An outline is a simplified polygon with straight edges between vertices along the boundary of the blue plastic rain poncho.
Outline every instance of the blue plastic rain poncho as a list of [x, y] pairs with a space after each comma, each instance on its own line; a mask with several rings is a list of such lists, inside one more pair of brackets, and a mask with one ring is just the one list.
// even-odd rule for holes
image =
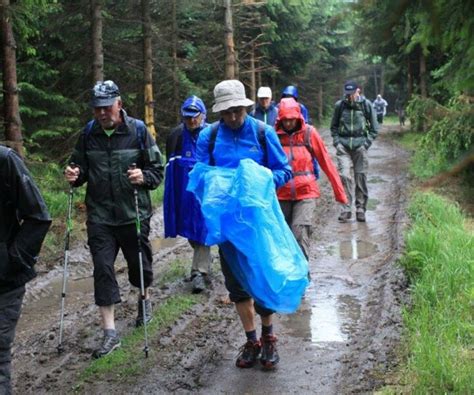
[[[196, 143], [199, 132], [207, 126], [205, 120], [206, 108], [202, 100], [195, 96], [191, 96], [185, 100], [181, 108], [182, 117], [203, 114], [202, 123], [198, 129], [191, 132], [186, 127], [184, 123], [174, 131], [180, 136], [170, 136], [175, 146], [170, 148], [169, 156], [165, 171], [164, 214], [165, 237], [175, 237], [179, 235], [196, 242], [204, 244], [207, 232], [199, 203], [193, 194], [187, 191], [188, 175], [196, 163]], [[181, 144], [176, 143], [181, 138]], [[181, 147], [178, 153], [176, 147]]]
[[276, 196], [274, 180], [271, 171], [250, 159], [242, 159], [237, 168], [214, 167], [199, 162], [190, 174], [188, 190], [194, 193], [200, 202], [208, 231], [206, 244], [214, 244], [218, 243], [235, 276], [247, 293], [253, 297], [258, 304], [281, 313], [291, 313], [297, 310], [308, 281], [308, 264], [284, 218]]

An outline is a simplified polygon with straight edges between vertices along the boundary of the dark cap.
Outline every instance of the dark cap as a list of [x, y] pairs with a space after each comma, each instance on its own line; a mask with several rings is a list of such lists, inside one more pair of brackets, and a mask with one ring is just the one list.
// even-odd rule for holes
[[344, 84], [344, 95], [354, 94], [356, 91], [358, 87], [357, 83], [353, 81], [349, 81]]
[[111, 79], [106, 81], [98, 81], [93, 88], [91, 92], [91, 100], [90, 105], [93, 107], [104, 107], [113, 105], [117, 99], [121, 95], [118, 87]]

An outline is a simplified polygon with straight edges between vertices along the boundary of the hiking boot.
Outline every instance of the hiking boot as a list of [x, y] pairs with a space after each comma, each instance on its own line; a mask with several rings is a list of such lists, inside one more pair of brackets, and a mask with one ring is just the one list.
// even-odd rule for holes
[[241, 348], [238, 356], [236, 362], [236, 366], [240, 368], [250, 368], [254, 366], [260, 354], [261, 346], [259, 341], [254, 342], [249, 339]]
[[262, 337], [261, 339], [262, 349], [260, 359], [260, 361], [264, 369], [273, 369], [278, 363], [280, 359], [277, 351], [276, 344], [277, 340], [276, 336], [270, 334]]
[[349, 211], [344, 211], [343, 213], [342, 211], [338, 218], [339, 223], [340, 222], [344, 222], [348, 221], [351, 217], [351, 212]]
[[120, 338], [117, 336], [111, 336], [105, 335], [101, 346], [99, 349], [94, 350], [92, 357], [96, 359], [103, 357], [109, 354], [113, 351], [121, 346]]
[[[146, 322], [147, 324], [151, 322], [153, 318], [152, 313], [152, 309], [151, 300], [146, 298], [145, 303], [145, 316]], [[143, 317], [143, 305], [141, 299], [138, 303], [138, 311], [136, 321], [136, 327], [140, 327], [144, 324]]]
[[205, 275], [199, 272], [198, 272], [192, 275], [192, 293], [196, 294], [201, 292], [206, 289], [206, 287], [204, 277]]
[[356, 212], [356, 220], [359, 222], [366, 222], [366, 219], [365, 212], [361, 211], [357, 211], [359, 212]]

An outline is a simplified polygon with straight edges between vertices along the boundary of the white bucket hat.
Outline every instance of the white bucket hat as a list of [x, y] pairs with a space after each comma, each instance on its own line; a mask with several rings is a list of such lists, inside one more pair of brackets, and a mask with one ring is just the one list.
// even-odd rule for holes
[[267, 87], [263, 86], [259, 88], [257, 92], [257, 97], [260, 98], [272, 98], [272, 92], [270, 87]]
[[226, 110], [232, 107], [238, 107], [242, 106], [246, 107], [255, 104], [252, 100], [246, 98], [244, 85], [240, 81], [236, 80], [224, 80], [216, 85], [214, 89], [214, 93], [215, 103], [212, 109], [214, 113]]

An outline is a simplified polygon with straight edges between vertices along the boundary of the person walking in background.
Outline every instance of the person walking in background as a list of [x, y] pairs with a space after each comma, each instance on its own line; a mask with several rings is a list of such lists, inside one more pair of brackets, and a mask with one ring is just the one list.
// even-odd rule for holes
[[257, 98], [258, 102], [254, 109], [250, 113], [251, 116], [273, 127], [274, 127], [276, 120], [278, 112], [277, 108], [275, 104], [272, 100], [272, 93], [271, 88], [267, 87], [260, 87], [257, 92]]
[[171, 132], [166, 141], [166, 152], [167, 162], [165, 172], [164, 213], [165, 237], [174, 237], [178, 235], [187, 238], [193, 250], [193, 255], [191, 273], [192, 289], [193, 293], [200, 293], [206, 288], [205, 280], [210, 270], [211, 258], [210, 246], [204, 245], [206, 234], [205, 225], [200, 206], [194, 195], [186, 190], [189, 178], [188, 174], [193, 168], [196, 162], [196, 146], [199, 133], [207, 126], [206, 119], [207, 110], [202, 100], [196, 96], [189, 96], [181, 106], [182, 123]]
[[[330, 129], [336, 151], [337, 166], [348, 200], [347, 204], [342, 205], [342, 210], [338, 218], [339, 222], [346, 222], [351, 218], [354, 187], [355, 182], [355, 195], [356, 217], [357, 221], [366, 222], [366, 212], [368, 197], [367, 179], [368, 165], [368, 150], [377, 136], [379, 127], [372, 105], [369, 100], [360, 97], [357, 84], [353, 80], [344, 84], [344, 98], [336, 103]], [[354, 172], [352, 176], [352, 167]]]
[[[65, 173], [66, 181], [77, 188], [87, 182], [86, 198], [88, 242], [94, 263], [94, 290], [95, 302], [99, 309], [104, 336], [102, 345], [92, 353], [94, 358], [99, 358], [108, 354], [120, 346], [120, 339], [115, 328], [114, 305], [121, 301], [119, 287], [115, 275], [114, 264], [120, 248], [127, 262], [130, 283], [137, 288], [141, 287], [134, 193], [135, 187], [138, 192], [140, 223], [140, 239], [143, 262], [145, 297], [145, 319], [147, 323], [152, 319], [151, 306], [148, 289], [153, 279], [151, 246], [148, 238], [152, 213], [151, 199], [149, 191], [157, 188], [163, 178], [163, 168], [160, 151], [143, 122], [128, 116], [123, 108], [118, 86], [112, 81], [98, 81], [92, 90], [91, 106], [93, 107], [94, 119], [89, 122], [81, 134], [70, 159], [76, 166], [67, 166]], [[136, 327], [144, 324], [142, 303], [139, 298]]]
[[21, 313], [22, 302], [25, 292], [25, 284], [36, 276], [34, 266], [37, 261], [41, 246], [51, 223], [50, 217], [43, 199], [27, 168], [19, 156], [11, 149], [0, 145], [0, 394], [11, 394], [11, 348], [14, 340], [16, 326]]
[[278, 189], [277, 193], [281, 208], [284, 214], [285, 218], [306, 258], [309, 259], [309, 248], [312, 231], [316, 201], [320, 194], [313, 167], [313, 158], [317, 158], [318, 162], [330, 181], [336, 200], [342, 204], [348, 203], [341, 180], [335, 166], [332, 161], [324, 143], [316, 129], [312, 126], [305, 123], [299, 104], [292, 98], [285, 98], [280, 101], [276, 129], [278, 136], [292, 168], [293, 178], [286, 184]]
[[[291, 177], [291, 169], [273, 128], [252, 117], [248, 116], [246, 108], [254, 103], [246, 97], [244, 85], [239, 80], [226, 80], [217, 84], [214, 89], [215, 104], [212, 111], [219, 114], [221, 118], [219, 122], [208, 127], [200, 133], [197, 145], [197, 161], [212, 165], [231, 168], [237, 168], [241, 160], [249, 158], [271, 170], [276, 188], [286, 184]], [[219, 246], [219, 251], [221, 266], [230, 300], [234, 302], [244, 330], [247, 341], [242, 347], [236, 361], [236, 366], [240, 368], [251, 368], [258, 360], [266, 368], [273, 368], [280, 361], [276, 346], [277, 339], [273, 332], [273, 311], [257, 304], [244, 289], [232, 272], [225, 254], [236, 250], [229, 241]], [[257, 337], [255, 319], [255, 311], [261, 317], [262, 325], [262, 335], [259, 341]]]
[[386, 111], [388, 104], [386, 100], [382, 98], [383, 97], [379, 94], [378, 93], [377, 97], [373, 103], [373, 106], [375, 110], [377, 118], [377, 120], [379, 124], [383, 124], [383, 119], [386, 114]]
[[299, 95], [297, 87], [292, 85], [290, 85], [285, 87], [282, 91], [281, 95], [281, 99], [290, 97], [294, 99], [294, 100], [298, 102], [301, 108], [301, 113], [306, 123], [309, 124], [311, 123], [309, 113], [306, 107], [303, 103], [299, 102]]

